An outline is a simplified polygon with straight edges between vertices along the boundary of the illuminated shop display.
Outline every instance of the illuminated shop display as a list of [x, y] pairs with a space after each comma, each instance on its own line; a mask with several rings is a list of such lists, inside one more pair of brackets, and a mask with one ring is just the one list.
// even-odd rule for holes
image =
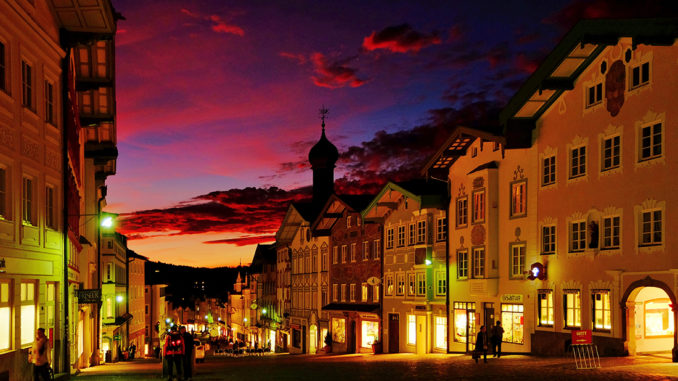
[[645, 337], [673, 337], [674, 333], [674, 316], [670, 306], [670, 299], [655, 299], [644, 302]]
[[407, 336], [407, 343], [411, 345], [415, 345], [416, 343], [416, 316], [414, 315], [408, 315]]
[[552, 290], [539, 290], [538, 296], [539, 326], [554, 326], [554, 313], [553, 298], [553, 294]]
[[370, 321], [362, 320], [362, 340], [361, 342], [363, 347], [369, 348], [374, 342], [378, 340], [379, 327], [379, 323], [375, 321]]
[[522, 304], [501, 304], [501, 317], [502, 325], [504, 329], [503, 342], [519, 344], [524, 344], [524, 308]]
[[345, 323], [345, 319], [341, 318], [332, 318], [332, 337], [334, 342], [343, 343], [345, 342], [346, 330]]
[[609, 291], [596, 291], [593, 293], [594, 313], [594, 328], [597, 329], [607, 330], [611, 330], [611, 321], [610, 298]]
[[475, 343], [475, 303], [455, 302], [454, 305], [454, 341], [464, 343], [470, 342], [471, 343]]
[[6, 350], [11, 348], [11, 309], [9, 296], [10, 294], [10, 289], [9, 284], [7, 281], [0, 283], [0, 351]]
[[447, 349], [447, 317], [435, 316], [435, 347], [441, 349]]

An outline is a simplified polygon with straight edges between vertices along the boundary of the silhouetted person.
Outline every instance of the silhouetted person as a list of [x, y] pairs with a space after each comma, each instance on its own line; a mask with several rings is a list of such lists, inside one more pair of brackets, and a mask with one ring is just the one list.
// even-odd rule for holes
[[36, 339], [32, 347], [30, 354], [30, 361], [33, 365], [33, 377], [34, 381], [38, 381], [42, 380], [46, 381], [50, 380], [49, 372], [50, 366], [48, 357], [49, 347], [49, 342], [45, 334], [44, 328], [38, 328], [36, 335]]
[[192, 377], [194, 360], [193, 356], [194, 352], [194, 344], [193, 337], [190, 333], [186, 332], [185, 326], [180, 327], [180, 332], [183, 338], [185, 347], [185, 352], [183, 358], [183, 374], [185, 380], [190, 380]]
[[491, 330], [491, 340], [494, 356], [494, 357], [501, 358], [501, 346], [503, 338], [504, 329], [501, 325], [501, 321], [497, 321], [495, 326]]
[[185, 348], [183, 336], [177, 331], [176, 327], [172, 327], [170, 334], [167, 335], [164, 348], [165, 357], [167, 358], [167, 364], [168, 380], [172, 380], [175, 368], [176, 366], [177, 379], [181, 380], [183, 375], [183, 359], [185, 351]]
[[478, 364], [478, 360], [482, 352], [484, 359], [485, 364], [487, 361], [488, 342], [488, 338], [485, 325], [482, 325], [477, 335], [475, 346], [475, 350], [473, 356], [474, 359]]

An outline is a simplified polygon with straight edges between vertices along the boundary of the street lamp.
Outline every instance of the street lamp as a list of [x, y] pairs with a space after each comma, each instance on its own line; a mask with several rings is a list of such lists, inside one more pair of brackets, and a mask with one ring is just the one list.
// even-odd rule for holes
[[119, 295], [116, 296], [116, 300], [118, 303], [122, 303], [124, 299], [124, 296], [119, 294]]

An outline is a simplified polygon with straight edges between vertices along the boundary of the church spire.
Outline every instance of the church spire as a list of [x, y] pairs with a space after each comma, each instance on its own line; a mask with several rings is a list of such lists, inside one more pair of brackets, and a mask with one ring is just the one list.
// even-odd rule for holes
[[329, 111], [323, 104], [323, 107], [319, 110], [320, 114], [322, 130], [321, 136], [319, 140], [311, 149], [309, 153], [309, 160], [313, 173], [313, 203], [317, 205], [322, 205], [334, 191], [334, 172], [335, 164], [339, 157], [338, 149], [327, 139], [325, 132], [325, 120]]

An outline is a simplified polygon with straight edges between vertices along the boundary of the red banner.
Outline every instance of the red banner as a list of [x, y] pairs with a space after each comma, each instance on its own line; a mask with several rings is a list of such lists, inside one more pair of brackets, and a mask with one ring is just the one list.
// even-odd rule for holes
[[590, 330], [574, 330], [571, 332], [572, 340], [572, 345], [583, 344], [592, 344], [592, 331]]

